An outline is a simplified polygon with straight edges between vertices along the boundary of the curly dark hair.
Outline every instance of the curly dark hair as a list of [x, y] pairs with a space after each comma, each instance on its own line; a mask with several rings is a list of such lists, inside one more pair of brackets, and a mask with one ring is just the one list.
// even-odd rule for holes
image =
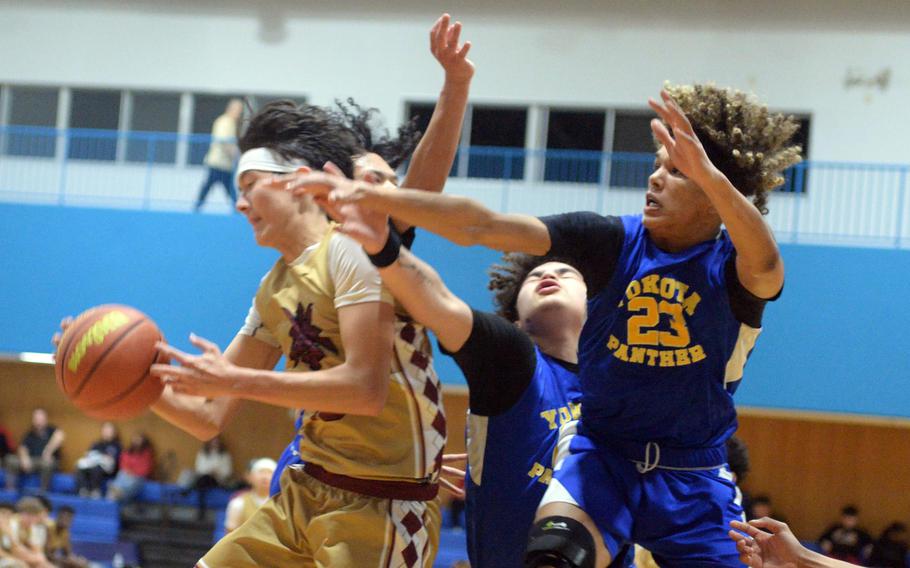
[[289, 100], [280, 100], [268, 103], [250, 119], [245, 131], [238, 141], [238, 146], [242, 152], [258, 147], [265, 147], [290, 160], [305, 160], [313, 169], [320, 169], [328, 160], [338, 166], [347, 177], [353, 177], [353, 156], [363, 151], [357, 139], [340, 114], [312, 105], [301, 105]]
[[736, 475], [736, 481], [738, 484], [743, 482], [747, 476], [750, 470], [750, 460], [747, 446], [742, 439], [734, 435], [729, 438], [726, 443], [727, 455], [728, 453], [727, 461], [730, 471]]
[[710, 84], [665, 85], [665, 89], [688, 117], [710, 160], [744, 196], [751, 197], [755, 206], [763, 215], [767, 213], [767, 193], [785, 182], [781, 172], [800, 161], [801, 146], [790, 143], [799, 126], [794, 117], [771, 112], [753, 96], [742, 91], [721, 88]]
[[353, 98], [349, 98], [345, 101], [335, 100], [336, 106], [347, 127], [352, 131], [363, 151], [376, 153], [384, 159], [393, 169], [397, 169], [414, 151], [422, 135], [417, 126], [416, 117], [403, 124], [398, 129], [398, 137], [393, 139], [386, 128], [381, 124], [378, 108], [365, 108], [355, 102]]
[[513, 322], [518, 321], [517, 300], [521, 287], [530, 272], [540, 265], [550, 262], [557, 262], [573, 266], [571, 262], [563, 258], [554, 256], [536, 256], [518, 253], [507, 253], [503, 255], [500, 263], [492, 265], [489, 270], [490, 280], [487, 288], [494, 292], [494, 303], [497, 314]]

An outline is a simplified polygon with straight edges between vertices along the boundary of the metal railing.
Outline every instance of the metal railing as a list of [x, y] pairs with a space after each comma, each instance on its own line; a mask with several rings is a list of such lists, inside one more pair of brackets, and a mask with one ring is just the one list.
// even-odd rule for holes
[[[62, 130], [42, 127], [0, 126], [0, 200], [6, 201], [167, 210], [190, 210], [205, 176], [202, 160], [212, 140], [209, 135], [76, 129]], [[511, 148], [469, 147], [460, 149], [449, 182], [449, 191], [474, 197], [499, 211], [543, 214], [574, 210], [589, 210], [617, 215], [641, 211], [644, 190], [655, 160], [652, 154]], [[868, 164], [807, 161], [786, 171], [786, 183], [770, 197], [768, 221], [782, 241], [861, 245], [894, 248], [910, 247], [910, 204], [907, 199], [907, 180], [910, 164]], [[231, 207], [226, 198], [216, 190], [207, 208], [224, 213]]]

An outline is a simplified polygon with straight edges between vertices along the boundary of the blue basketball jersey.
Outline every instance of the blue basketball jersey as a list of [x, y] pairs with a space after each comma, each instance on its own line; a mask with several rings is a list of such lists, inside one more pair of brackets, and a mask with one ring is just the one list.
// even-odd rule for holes
[[302, 425], [303, 412], [298, 412], [295, 421], [295, 436], [280, 456], [277, 462], [277, 466], [270, 482], [270, 497], [280, 493], [280, 481], [281, 475], [286, 468], [290, 466], [302, 463], [298, 449], [300, 440], [300, 432]]
[[536, 365], [533, 377], [517, 403], [504, 412], [493, 416], [481, 416], [469, 414], [467, 438], [468, 468], [465, 487], [468, 549], [471, 565], [475, 567], [521, 567], [529, 533], [538, 504], [552, 476], [552, 462], [560, 425], [578, 417], [581, 409], [577, 402], [580, 394], [577, 376], [535, 347]]
[[729, 298], [727, 267], [736, 252], [725, 230], [717, 238], [676, 253], [661, 251], [648, 237], [640, 215], [621, 217], [625, 235], [611, 279], [588, 303], [588, 318], [581, 336], [579, 355], [584, 414], [581, 426], [594, 439], [609, 444], [630, 459], [642, 460], [645, 443], [658, 443], [662, 465], [684, 467], [714, 466], [725, 462], [724, 441], [736, 430], [737, 422], [732, 396], [761, 328], [745, 325], [734, 316]]

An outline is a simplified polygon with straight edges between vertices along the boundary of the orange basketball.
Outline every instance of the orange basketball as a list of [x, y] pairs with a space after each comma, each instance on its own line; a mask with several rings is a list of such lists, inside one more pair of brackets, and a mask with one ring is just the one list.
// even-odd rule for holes
[[80, 314], [62, 336], [56, 355], [56, 378], [59, 387], [74, 404], [89, 416], [104, 420], [123, 420], [139, 415], [160, 397], [164, 387], [159, 378], [150, 375], [151, 364], [167, 362], [167, 358], [156, 351], [154, 344], [163, 338], [156, 324], [143, 313], [128, 306], [110, 304], [92, 308]]

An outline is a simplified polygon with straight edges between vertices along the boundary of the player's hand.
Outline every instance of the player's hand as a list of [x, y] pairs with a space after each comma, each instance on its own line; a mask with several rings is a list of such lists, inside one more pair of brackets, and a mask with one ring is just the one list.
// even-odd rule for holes
[[[334, 210], [331, 214], [340, 224], [338, 228], [339, 232], [346, 235], [360, 243], [367, 254], [376, 254], [383, 249], [389, 237], [389, 216], [384, 213], [373, 211], [355, 203], [338, 205], [329, 205]], [[363, 180], [372, 183], [378, 182], [371, 174], [367, 174]]]
[[342, 172], [331, 162], [327, 162], [323, 167], [323, 171], [315, 171], [307, 173], [292, 173], [274, 177], [269, 187], [290, 191], [297, 197], [309, 195], [335, 219], [339, 212], [337, 208], [344, 204], [351, 204], [355, 203], [365, 206], [369, 206], [369, 197], [380, 189], [375, 184], [365, 180], [352, 180], [344, 176]]
[[662, 103], [649, 98], [649, 106], [659, 115], [660, 120], [655, 119], [651, 120], [651, 127], [654, 134], [666, 150], [675, 167], [687, 177], [702, 187], [721, 174], [708, 157], [690, 122], [679, 106], [670, 96], [666, 90], [661, 90]]
[[[766, 517], [761, 519], [753, 520], [748, 523], [734, 521], [730, 523], [735, 530], [729, 531], [729, 535], [736, 543], [741, 562], [753, 568], [796, 568], [807, 551], [801, 544], [785, 523]], [[747, 536], [736, 531], [746, 532]]]
[[31, 472], [33, 468], [33, 463], [30, 455], [26, 454], [20, 456], [20, 467], [23, 471], [27, 472]]
[[[445, 454], [443, 457], [440, 478], [440, 483], [443, 489], [454, 496], [463, 499], [465, 495], [464, 485], [466, 472], [463, 468], [467, 458], [467, 454]], [[456, 467], [451, 464], [460, 464], [462, 467]]]
[[466, 57], [471, 47], [471, 42], [467, 41], [459, 48], [459, 40], [462, 27], [462, 23], [456, 22], [450, 25], [451, 17], [446, 12], [434, 24], [430, 30], [430, 51], [446, 72], [446, 82], [461, 83], [471, 81], [475, 70], [474, 64]]
[[217, 345], [191, 333], [189, 341], [203, 352], [199, 355], [190, 355], [162, 342], [156, 343], [156, 349], [167, 357], [180, 363], [180, 366], [169, 364], [154, 364], [151, 368], [151, 374], [158, 377], [176, 393], [208, 397], [229, 396], [233, 393], [239, 369], [225, 357]]
[[66, 316], [61, 320], [60, 325], [60, 330], [54, 333], [51, 339], [53, 346], [54, 344], [55, 349], [58, 348], [63, 335], [66, 331], [72, 324], [74, 320], [72, 316]]

